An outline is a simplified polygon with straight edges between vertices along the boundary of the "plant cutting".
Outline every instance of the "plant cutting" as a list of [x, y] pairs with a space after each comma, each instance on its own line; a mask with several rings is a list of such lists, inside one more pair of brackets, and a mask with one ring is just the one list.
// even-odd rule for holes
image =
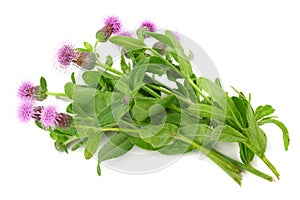
[[[83, 148], [85, 159], [97, 158], [97, 173], [101, 176], [101, 163], [110, 159], [115, 159], [131, 151], [134, 146], [149, 151], [156, 151], [166, 155], [180, 155], [194, 151], [198, 151], [205, 155], [233, 179], [236, 183], [241, 184], [242, 172], [247, 172], [272, 182], [274, 177], [257, 169], [251, 164], [255, 156], [268, 167], [275, 177], [279, 180], [279, 172], [266, 156], [267, 136], [261, 126], [271, 123], [282, 129], [284, 149], [288, 151], [289, 141], [289, 135], [286, 126], [273, 115], [275, 111], [272, 106], [268, 105], [259, 106], [255, 109], [251, 104], [251, 95], [246, 95], [232, 87], [235, 95], [231, 96], [223, 89], [219, 79], [211, 80], [199, 75], [193, 71], [193, 56], [192, 52], [186, 53], [185, 47], [181, 43], [180, 35], [171, 31], [159, 32], [152, 21], [144, 21], [135, 33], [123, 31], [119, 17], [111, 16], [105, 19], [104, 26], [96, 32], [95, 44], [84, 42], [82, 47], [76, 48], [70, 43], [64, 43], [59, 49], [55, 57], [57, 67], [63, 70], [68, 70], [74, 66], [80, 68], [83, 72], [80, 76], [83, 81], [76, 80], [74, 71], [69, 81], [65, 84], [63, 93], [48, 92], [46, 79], [41, 76], [39, 86], [29, 82], [25, 82], [18, 88], [18, 95], [20, 99], [20, 105], [18, 109], [18, 117], [23, 123], [33, 120], [38, 127], [49, 132], [57, 150], [66, 152]], [[105, 62], [101, 62], [102, 52], [98, 52], [97, 48], [105, 43], [115, 44], [119, 51], [119, 59], [115, 60], [111, 56], [107, 56]], [[60, 97], [68, 99], [69, 103], [64, 112], [60, 112], [53, 105], [43, 106], [38, 102], [46, 100], [50, 96]], [[235, 159], [228, 156], [226, 152], [220, 152], [215, 147], [219, 142], [224, 142], [238, 145], [238, 154], [240, 159]], [[152, 45], [148, 44], [149, 39], [155, 41]], [[100, 143], [104, 137], [107, 138], [104, 144]]]

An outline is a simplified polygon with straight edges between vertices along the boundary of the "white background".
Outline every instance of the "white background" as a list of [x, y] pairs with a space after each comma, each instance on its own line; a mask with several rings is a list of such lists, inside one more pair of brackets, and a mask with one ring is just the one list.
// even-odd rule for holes
[[[244, 199], [280, 198], [299, 199], [298, 182], [300, 177], [299, 112], [299, 101], [300, 33], [300, 6], [297, 1], [284, 0], [280, 1], [246, 1], [236, 0], [218, 1], [214, 0], [206, 1], [118, 1], [114, 0], [108, 1], [57, 1], [10, 0], [0, 2], [0, 64], [2, 71], [1, 80], [1, 137], [0, 152], [1, 156], [0, 173], [0, 199], [125, 199], [201, 199], [205, 198]], [[215, 63], [227, 90], [231, 84], [246, 93], [251, 91], [254, 105], [269, 104], [276, 108], [276, 112], [289, 128], [291, 139], [289, 152], [284, 152], [281, 133], [278, 129], [270, 125], [265, 127], [269, 141], [269, 147], [266, 154], [278, 169], [281, 175], [281, 180], [271, 183], [251, 175], [243, 174], [243, 184], [241, 188], [209, 160], [200, 160], [196, 153], [187, 155], [171, 166], [159, 172], [143, 175], [125, 175], [102, 166], [103, 177], [96, 176], [96, 160], [85, 161], [81, 152], [66, 154], [58, 153], [53, 147], [53, 143], [46, 132], [41, 131], [32, 124], [26, 125], [19, 123], [15, 116], [17, 103], [16, 90], [19, 84], [26, 79], [37, 83], [41, 74], [47, 78], [50, 90], [63, 91], [63, 83], [69, 80], [69, 74], [59, 73], [52, 66], [53, 51], [58, 43], [67, 39], [78, 45], [85, 40], [94, 42], [94, 33], [102, 26], [103, 18], [111, 14], [118, 15], [129, 29], [135, 29], [143, 19], [152, 19], [161, 28], [177, 30], [195, 40], [209, 55]], [[269, 173], [257, 159], [254, 164]]]

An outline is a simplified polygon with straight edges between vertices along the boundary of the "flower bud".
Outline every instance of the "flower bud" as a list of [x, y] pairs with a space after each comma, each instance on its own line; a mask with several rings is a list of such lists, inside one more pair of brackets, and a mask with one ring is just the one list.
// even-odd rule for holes
[[72, 122], [72, 117], [70, 115], [63, 113], [58, 113], [55, 119], [55, 124], [60, 127], [60, 128], [65, 129], [71, 126]]
[[161, 56], [165, 55], [166, 49], [167, 49], [167, 45], [165, 45], [165, 44], [160, 42], [156, 42], [153, 46], [152, 48], [156, 51], [161, 55], [163, 55]]
[[122, 27], [121, 22], [118, 17], [114, 16], [110, 16], [106, 18], [104, 23], [104, 27], [97, 32], [96, 35], [96, 39], [100, 42], [105, 42], [109, 39], [112, 34], [116, 34], [120, 32], [121, 28]]
[[48, 95], [47, 96], [47, 91], [43, 90], [42, 90], [40, 86], [36, 86], [35, 88], [34, 86], [34, 98], [39, 101], [42, 101], [46, 99]]
[[33, 112], [34, 111], [32, 115], [32, 118], [39, 121], [41, 120], [41, 114], [44, 108], [43, 106], [37, 106], [33, 108]]
[[112, 34], [112, 26], [104, 26], [103, 28], [98, 31], [97, 31], [96, 35], [96, 39], [100, 42], [105, 42], [109, 39]]
[[39, 87], [41, 86], [35, 86], [30, 82], [25, 82], [21, 84], [18, 90], [18, 96], [21, 100], [25, 101], [29, 100], [33, 101], [35, 100], [42, 101], [46, 99], [47, 97], [46, 91], [43, 90]]
[[97, 58], [93, 53], [87, 52], [80, 52], [78, 55], [78, 56], [75, 61], [74, 59], [72, 62], [77, 65], [77, 66], [86, 70], [90, 70], [94, 68], [96, 65]]

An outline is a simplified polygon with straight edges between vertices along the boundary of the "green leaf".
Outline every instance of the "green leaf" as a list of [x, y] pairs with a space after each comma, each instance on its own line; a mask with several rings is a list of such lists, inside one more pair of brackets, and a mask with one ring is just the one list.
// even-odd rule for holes
[[159, 149], [160, 148], [155, 148], [150, 144], [146, 142], [142, 139], [137, 137], [132, 137], [134, 136], [130, 137], [130, 139], [132, 143], [133, 144], [142, 149], [153, 151], [155, 151]]
[[101, 169], [100, 162], [98, 162], [97, 167], [97, 172], [98, 176], [101, 176]]
[[231, 97], [232, 100], [237, 109], [240, 114], [239, 115], [241, 120], [240, 122], [243, 127], [246, 128], [248, 127], [247, 114], [247, 102], [245, 102], [245, 99], [238, 97]]
[[181, 96], [188, 97], [189, 95], [189, 91], [186, 89], [188, 88], [186, 88], [180, 83], [176, 81], [177, 89], [177, 91], [181, 94], [183, 95]]
[[75, 73], [73, 71], [71, 75], [71, 80], [73, 84], [76, 84]]
[[265, 151], [266, 147], [266, 143], [267, 143], [265, 134], [264, 133], [259, 127], [254, 116], [254, 113], [252, 108], [250, 104], [248, 102], [247, 107], [247, 116], [248, 126], [250, 126], [246, 129], [248, 136], [250, 145], [253, 147], [252, 151], [259, 156], [262, 157]]
[[105, 64], [111, 67], [112, 67], [113, 63], [113, 60], [111, 56], [110, 55], [106, 57], [106, 61]]
[[173, 44], [170, 39], [166, 36], [165, 35], [153, 32], [146, 32], [147, 35], [149, 35], [154, 38], [170, 47], [173, 47]]
[[141, 122], [150, 117], [149, 113], [150, 107], [151, 107], [156, 104], [156, 99], [152, 98], [149, 98], [145, 97], [143, 98], [139, 98], [134, 100], [134, 104], [131, 110], [131, 113], [134, 119], [140, 122]]
[[266, 105], [264, 106], [260, 106], [256, 108], [258, 109], [256, 109], [254, 114], [255, 116], [255, 118], [257, 121], [275, 112], [275, 108], [274, 110], [271, 105]]
[[[215, 106], [204, 104], [200, 103], [202, 104], [194, 104], [183, 110], [185, 113], [191, 116], [201, 118], [208, 118], [220, 121], [220, 122], [224, 122], [226, 115], [225, 111], [224, 111], [220, 109]], [[226, 118], [229, 119], [231, 118]]]
[[83, 48], [76, 48], [75, 50], [79, 51], [80, 52], [90, 52], [90, 50]]
[[87, 140], [87, 138], [84, 139], [78, 143], [74, 144], [71, 148], [72, 151], [75, 151], [86, 144]]
[[271, 119], [267, 118], [268, 119], [263, 119], [257, 123], [260, 125], [260, 126], [265, 124], [270, 123], [274, 124], [279, 127], [282, 131], [283, 135], [283, 139], [284, 145], [285, 150], [288, 150], [289, 145], [290, 141], [289, 134], [287, 127], [280, 121], [275, 119]]
[[131, 93], [128, 82], [128, 77], [124, 76], [118, 80], [115, 84], [115, 89], [120, 92], [124, 94], [129, 94]]
[[99, 72], [95, 71], [85, 71], [82, 75], [82, 77], [85, 83], [90, 86], [94, 86], [98, 84], [100, 76], [101, 76]]
[[40, 80], [40, 87], [43, 91], [47, 91], [47, 83], [45, 78], [43, 77], [41, 77]]
[[100, 162], [98, 162], [97, 167], [97, 172], [98, 176], [101, 176], [101, 169]]
[[65, 133], [62, 133], [56, 130], [52, 130], [50, 133], [50, 137], [54, 140], [59, 143], [63, 143], [69, 139], [69, 136], [64, 134]]
[[226, 94], [222, 88], [217, 84], [211, 81], [210, 80], [200, 76], [198, 84], [201, 86], [204, 91], [208, 93], [213, 100], [217, 103], [217, 105], [224, 109], [226, 108], [226, 103], [227, 105], [226, 98]]
[[43, 130], [45, 130], [42, 125], [40, 121], [36, 120], [35, 121], [36, 126]]
[[195, 117], [189, 115], [184, 112], [180, 113], [180, 114], [176, 112], [168, 112], [166, 121], [167, 123], [171, 123], [179, 126], [183, 126], [197, 124], [201, 123], [206, 124], [210, 124], [210, 119], [203, 119]]
[[166, 37], [170, 40], [171, 44], [172, 45], [167, 45], [173, 47], [174, 49], [175, 50], [176, 50], [178, 54], [183, 55], [185, 56], [183, 47], [182, 46], [174, 35], [174, 33], [168, 30], [166, 30], [165, 33]]
[[183, 78], [182, 75], [177, 72], [173, 69], [169, 68], [169, 70], [167, 70], [167, 78], [171, 81], [175, 81], [180, 78]]
[[165, 123], [161, 130], [154, 135], [150, 137], [141, 138], [144, 140], [148, 143], [152, 145], [155, 148], [163, 147], [164, 146], [172, 143], [175, 135], [177, 134], [178, 128], [176, 125]]
[[189, 61], [190, 61], [194, 59], [194, 55], [192, 51], [190, 50], [189, 49], [189, 53], [187, 57]]
[[105, 144], [100, 150], [98, 154], [98, 161], [100, 162], [114, 158], [119, 157], [123, 155], [132, 149], [133, 145], [130, 140], [129, 136], [124, 133], [120, 132], [118, 133], [117, 133], [108, 140]]
[[84, 112], [84, 115], [88, 116], [93, 118], [96, 117], [95, 108], [95, 98], [100, 92], [100, 91], [94, 88], [81, 86], [76, 85], [73, 89], [72, 99], [73, 101], [73, 112], [76, 113], [80, 113]]
[[86, 49], [90, 52], [94, 51], [93, 50], [93, 46], [87, 42], [84, 42], [84, 45]]
[[177, 99], [175, 95], [169, 95], [163, 98], [158, 100], [157, 103], [164, 107], [165, 108], [171, 107], [173, 105], [174, 101], [178, 100]]
[[70, 82], [69, 82], [65, 84], [64, 89], [66, 95], [71, 99], [73, 98], [73, 96], [74, 84]]
[[139, 40], [144, 41], [145, 35], [146, 31], [147, 33], [147, 28], [142, 26], [138, 28], [136, 32], [137, 36]]
[[243, 163], [247, 165], [249, 165], [253, 159], [255, 154], [247, 147], [243, 143], [239, 143], [240, 155], [240, 157]]
[[189, 94], [185, 97], [187, 97], [194, 103], [198, 103], [198, 98], [197, 94], [188, 81], [185, 79], [184, 82], [184, 86], [186, 90], [188, 93]]
[[130, 71], [130, 66], [126, 63], [124, 55], [122, 53], [121, 58], [120, 64], [121, 66], [121, 70], [126, 74], [128, 74]]
[[248, 140], [249, 139], [240, 132], [230, 126], [226, 125], [222, 126], [219, 126], [213, 129], [212, 134], [212, 135], [219, 136], [218, 139], [218, 141], [227, 142], [247, 142]]
[[89, 130], [90, 134], [90, 135], [85, 146], [84, 153], [85, 158], [88, 159], [92, 158], [93, 156], [96, 152], [99, 146], [101, 139], [101, 138], [103, 134], [102, 132], [95, 132], [91, 129]]
[[121, 46], [127, 51], [131, 51], [139, 49], [143, 49], [147, 47], [146, 46], [142, 41], [131, 37], [123, 36], [114, 36], [109, 39], [113, 44], [115, 44]]
[[187, 153], [193, 150], [194, 148], [194, 147], [186, 143], [179, 140], [176, 140], [173, 144], [164, 146], [164, 147], [158, 150], [161, 153], [167, 155], [175, 155]]
[[171, 53], [175, 59], [179, 64], [180, 71], [181, 71], [183, 75], [187, 78], [191, 77], [192, 73], [192, 67], [187, 56], [185, 55], [184, 50], [180, 43], [179, 43], [177, 39], [172, 32], [167, 30], [165, 33], [165, 34], [170, 40], [172, 44], [173, 48], [168, 48], [167, 51], [171, 52]]
[[221, 88], [222, 88], [222, 84], [220, 78], [216, 78], [215, 81], [216, 84]]
[[146, 72], [147, 66], [148, 65], [138, 65], [140, 66], [137, 66], [130, 72], [129, 77], [129, 87], [133, 92], [134, 93], [138, 91], [143, 84], [144, 86], [144, 84], [143, 80]]
[[67, 113], [74, 114], [73, 111], [72, 107], [73, 107], [72, 103], [71, 103], [67, 106], [66, 111]]
[[107, 93], [102, 93], [98, 94], [95, 98], [95, 112], [97, 116], [97, 120], [100, 127], [101, 126], [112, 123], [116, 120], [115, 119], [112, 110], [112, 104], [117, 95], [118, 95], [120, 98], [121, 94], [117, 93], [114, 95], [113, 94], [115, 93], [109, 92], [105, 92]]
[[191, 125], [182, 127], [181, 126], [179, 130], [181, 134], [190, 139], [196, 142], [197, 143], [202, 144], [206, 143], [204, 144], [215, 142], [217, 141], [217, 136], [212, 135], [212, 130], [208, 125], [202, 124], [193, 124], [195, 125]]
[[147, 62], [143, 64], [147, 65], [147, 72], [149, 72], [161, 76], [166, 73], [166, 72], [169, 68], [166, 64], [166, 60], [162, 59], [162, 58], [155, 56], [149, 56], [151, 57], [146, 59]]
[[246, 137], [241, 133], [233, 128], [227, 125], [221, 126], [219, 126], [215, 128], [211, 128], [207, 125], [203, 124], [196, 124], [192, 125], [186, 126], [180, 128], [180, 132], [185, 136], [201, 144], [208, 144], [213, 143], [218, 141], [223, 142], [248, 142], [247, 137]]
[[236, 106], [233, 101], [228, 95], [226, 92], [226, 104], [227, 102], [226, 109], [226, 122], [227, 122], [231, 125], [237, 129], [241, 130], [243, 128], [241, 122], [243, 121], [243, 117], [242, 117], [240, 112]]

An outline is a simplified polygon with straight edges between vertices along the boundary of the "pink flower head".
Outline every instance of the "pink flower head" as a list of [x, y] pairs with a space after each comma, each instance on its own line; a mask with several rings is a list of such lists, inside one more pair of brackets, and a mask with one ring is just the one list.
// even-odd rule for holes
[[17, 115], [20, 121], [25, 123], [30, 121], [30, 120], [32, 117], [34, 113], [34, 111], [33, 102], [31, 101], [23, 101], [19, 106], [17, 111]]
[[47, 130], [49, 127], [54, 128], [56, 124], [55, 125], [57, 114], [58, 114], [56, 108], [53, 106], [46, 106], [42, 111], [40, 117], [40, 121], [44, 128], [45, 127]]
[[22, 100], [34, 100], [35, 98], [35, 87], [31, 82], [27, 81], [25, 82], [23, 82], [20, 86], [17, 93], [18, 93], [18, 97]]
[[104, 23], [106, 27], [107, 26], [111, 27], [111, 30], [113, 34], [116, 34], [120, 32], [121, 28], [122, 27], [121, 22], [118, 17], [114, 16], [110, 16], [106, 18]]
[[141, 27], [146, 27], [147, 28], [149, 32], [156, 32], [157, 30], [156, 25], [151, 21], [147, 20], [141, 23]]
[[56, 61], [57, 62], [59, 67], [64, 70], [68, 68], [73, 60], [76, 60], [77, 56], [78, 58], [78, 53], [75, 49], [72, 44], [68, 42], [64, 42], [60, 47], [57, 52], [55, 57]]

